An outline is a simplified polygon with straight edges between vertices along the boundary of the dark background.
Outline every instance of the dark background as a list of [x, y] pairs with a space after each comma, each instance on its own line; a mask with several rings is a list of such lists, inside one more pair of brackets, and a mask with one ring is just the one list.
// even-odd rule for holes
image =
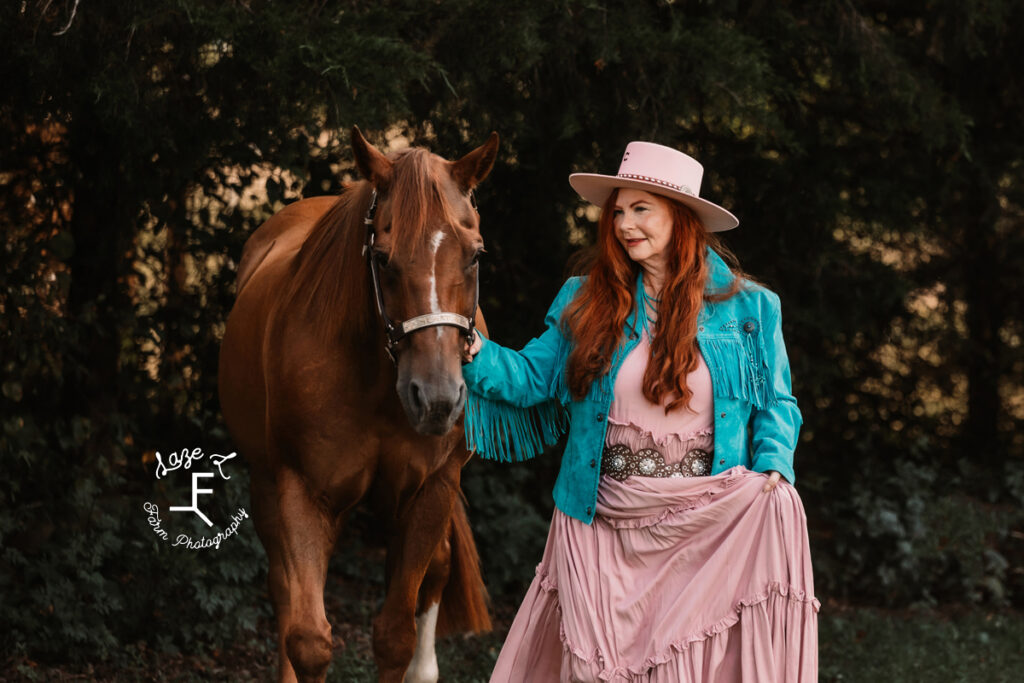
[[[335, 193], [354, 172], [346, 132], [355, 123], [379, 146], [417, 144], [454, 159], [480, 144], [493, 129], [503, 138], [497, 165], [478, 193], [488, 251], [482, 272], [482, 303], [495, 339], [516, 347], [536, 334], [572, 253], [592, 240], [595, 226], [565, 179], [572, 170], [614, 172], [625, 143], [642, 138], [690, 152], [706, 166], [703, 195], [734, 210], [742, 226], [725, 237], [745, 268], [780, 293], [795, 390], [805, 421], [796, 458], [797, 484], [809, 518], [817, 593], [825, 612], [855, 606], [891, 609], [956, 608], [1003, 614], [1024, 607], [1024, 395], [1021, 300], [1024, 228], [1024, 5], [1014, 1], [628, 2], [521, 0], [248, 2], [23, 0], [0, 4], [0, 227], [0, 651], [11, 671], [123, 661], [140, 653], [216, 653], [228, 643], [263, 643], [270, 630], [263, 554], [250, 525], [218, 551], [190, 553], [163, 545], [147, 525], [142, 502], [175, 500], [183, 493], [153, 478], [153, 454], [201, 444], [207, 452], [231, 451], [216, 399], [217, 354], [244, 239], [270, 214], [300, 197]], [[513, 609], [540, 559], [558, 451], [521, 466], [473, 461], [463, 477], [486, 576], [499, 615]], [[334, 573], [380, 572], [355, 533], [339, 551]], [[222, 501], [223, 513], [249, 503], [241, 464]]]

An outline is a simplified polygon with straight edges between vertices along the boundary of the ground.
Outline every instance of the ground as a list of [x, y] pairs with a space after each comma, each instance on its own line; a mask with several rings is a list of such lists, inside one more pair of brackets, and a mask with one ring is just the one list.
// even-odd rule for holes
[[[820, 682], [936, 682], [1017, 681], [1024, 664], [1024, 613], [1008, 610], [987, 610], [975, 607], [951, 606], [942, 609], [892, 610], [844, 605], [825, 599], [819, 617], [819, 640]], [[7, 661], [0, 669], [0, 682], [29, 680], [48, 681], [274, 681], [276, 666], [272, 624], [264, 622], [259, 635], [208, 657], [162, 654], [145, 649], [125, 653], [124, 664], [55, 667], [27, 660]], [[332, 683], [372, 682], [376, 680], [370, 641], [370, 623], [381, 601], [380, 577], [360, 578], [373, 572], [343, 572], [334, 567], [328, 584], [327, 604], [335, 639], [335, 657], [327, 680]], [[494, 604], [495, 631], [488, 635], [447, 637], [438, 644], [443, 683], [469, 683], [486, 682], [516, 608], [514, 600]], [[367, 557], [368, 565], [380, 558]]]

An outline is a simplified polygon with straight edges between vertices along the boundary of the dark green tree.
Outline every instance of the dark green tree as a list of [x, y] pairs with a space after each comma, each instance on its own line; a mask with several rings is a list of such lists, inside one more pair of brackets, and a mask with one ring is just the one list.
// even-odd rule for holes
[[[382, 144], [400, 135], [450, 156], [465, 152], [494, 129], [503, 136], [499, 163], [479, 193], [487, 248], [482, 301], [496, 339], [514, 347], [535, 334], [573, 252], [593, 241], [593, 219], [565, 182], [572, 170], [614, 171], [626, 141], [644, 138], [686, 150], [706, 165], [703, 194], [734, 209], [742, 226], [727, 238], [745, 267], [782, 295], [786, 337], [805, 426], [797, 459], [798, 487], [808, 509], [820, 591], [829, 596], [876, 603], [957, 600], [1020, 603], [1024, 560], [1011, 535], [1024, 499], [1021, 300], [1024, 135], [1020, 132], [1023, 9], [1015, 2], [728, 2], [480, 0], [355, 2], [91, 2], [30, 0], [1, 6], [0, 221], [5, 235], [0, 272], [0, 592], [0, 637], [5, 652], [82, 659], [110, 656], [158, 619], [168, 635], [145, 642], [166, 649], [224, 642], [266, 614], [260, 552], [253, 538], [210, 560], [157, 551], [141, 513], [142, 500], [175, 494], [152, 483], [152, 450], [193, 442], [228, 448], [215, 399], [217, 339], [232, 301], [233, 272], [246, 236], [273, 211], [301, 196], [336, 193], [352, 170], [345, 132], [355, 122]], [[491, 591], [516, 596], [540, 554], [558, 450], [518, 468], [473, 462], [465, 478]]]

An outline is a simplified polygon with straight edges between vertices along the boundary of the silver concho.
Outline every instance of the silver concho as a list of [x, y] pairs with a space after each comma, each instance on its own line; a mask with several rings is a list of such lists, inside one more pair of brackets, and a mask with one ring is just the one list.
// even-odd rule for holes
[[606, 446], [602, 455], [601, 473], [620, 481], [632, 476], [669, 477], [690, 477], [707, 475], [711, 468], [711, 453], [702, 449], [693, 449], [687, 452], [682, 461], [676, 464], [668, 464], [661, 453], [651, 448], [644, 448], [634, 453], [626, 444], [617, 444], [610, 446]]

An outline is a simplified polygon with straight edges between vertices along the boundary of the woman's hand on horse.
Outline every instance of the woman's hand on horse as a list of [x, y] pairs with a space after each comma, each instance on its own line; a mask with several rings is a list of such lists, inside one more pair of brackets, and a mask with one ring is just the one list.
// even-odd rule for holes
[[777, 484], [781, 477], [781, 475], [778, 471], [770, 470], [767, 472], [770, 476], [768, 481], [763, 488], [763, 492], [768, 492], [775, 488]]
[[474, 331], [474, 339], [473, 344], [467, 347], [463, 355], [463, 362], [465, 363], [472, 362], [473, 358], [479, 351], [482, 346], [482, 339], [479, 331]]

